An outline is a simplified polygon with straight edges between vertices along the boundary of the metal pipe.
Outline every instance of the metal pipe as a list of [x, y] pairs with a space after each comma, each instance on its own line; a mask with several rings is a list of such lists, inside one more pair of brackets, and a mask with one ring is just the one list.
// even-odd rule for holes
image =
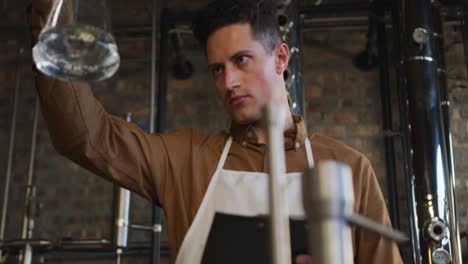
[[[115, 227], [114, 236], [114, 240], [115, 244], [119, 249], [124, 248], [128, 246], [128, 240], [129, 222], [130, 208], [131, 192], [128, 190], [117, 186], [116, 195], [117, 200], [115, 201], [116, 205], [117, 212], [115, 214], [115, 218], [114, 229]], [[131, 122], [132, 117], [132, 113], [128, 112], [126, 118], [126, 122]], [[120, 256], [121, 250], [119, 250], [117, 256]]]
[[162, 230], [160, 225], [148, 226], [138, 225], [136, 224], [132, 224], [131, 223], [130, 228], [137, 230], [143, 231], [156, 232], [161, 232]]
[[455, 175], [453, 155], [453, 151], [450, 120], [450, 103], [447, 80], [447, 70], [445, 58], [445, 47], [444, 40], [443, 23], [440, 6], [434, 6], [433, 10], [434, 30], [434, 35], [435, 55], [437, 63], [437, 76], [440, 94], [443, 128], [446, 145], [446, 152], [448, 163], [448, 180], [447, 178], [448, 185], [447, 189], [449, 206], [450, 209], [448, 222], [450, 231], [451, 249], [452, 256], [454, 260], [453, 263], [462, 263], [462, 259], [460, 239], [459, 226], [457, 219], [456, 197], [455, 192]]
[[405, 86], [405, 81], [402, 60], [403, 62], [403, 52], [402, 43], [403, 45], [401, 30], [403, 29], [402, 20], [402, 5], [401, 1], [392, 1], [392, 24], [394, 43], [395, 62], [394, 62], [396, 74], [396, 83], [399, 101], [400, 125], [401, 138], [402, 142], [401, 146], [403, 151], [402, 152], [403, 171], [405, 180], [405, 185], [407, 197], [406, 197], [408, 209], [408, 224], [411, 237], [411, 250], [412, 264], [420, 263], [421, 255], [419, 248], [420, 235], [417, 228], [417, 219], [414, 189], [414, 182], [413, 167], [410, 154], [411, 150], [409, 127], [408, 95]]
[[[300, 22], [301, 22], [299, 11], [299, 0], [292, 0], [284, 13], [281, 13], [277, 16], [283, 17], [285, 21], [282, 21], [283, 26], [280, 25], [284, 39], [283, 40], [287, 42], [290, 47], [290, 58], [288, 68], [289, 77], [286, 84], [287, 84], [286, 88], [291, 98], [291, 103], [290, 107], [293, 114], [301, 115], [306, 118], [304, 91], [302, 85], [302, 59], [299, 53], [301, 49]], [[290, 26], [285, 26], [286, 24]]]
[[[378, 55], [381, 98], [382, 110], [382, 119], [383, 131], [393, 131], [392, 116], [391, 97], [389, 71], [388, 67], [389, 63], [387, 41], [385, 22], [370, 18], [370, 23], [377, 23], [376, 29], [377, 31], [377, 49]], [[392, 224], [396, 229], [400, 229], [400, 218], [398, 202], [398, 196], [397, 179], [393, 136], [389, 135], [391, 133], [386, 133], [384, 140], [386, 165], [387, 195], [389, 203], [389, 211]], [[376, 14], [379, 19], [385, 16], [384, 6], [382, 1], [376, 1]]]
[[462, 32], [464, 48], [465, 64], [466, 65], [465, 69], [468, 76], [468, 24], [468, 0], [464, 0], [463, 3], [464, 3], [463, 8], [463, 13], [462, 28]]
[[369, 11], [369, 3], [354, 3], [352, 4], [333, 4], [321, 5], [317, 6], [309, 4], [300, 6], [301, 14], [312, 15], [332, 15], [337, 14], [357, 12], [361, 12], [365, 13]]
[[[88, 260], [91, 258], [112, 258], [112, 259], [116, 257], [116, 253], [115, 249], [98, 249], [100, 250], [86, 248], [80, 249], [75, 249], [71, 250], [58, 248], [54, 248], [37, 254], [47, 260], [53, 260], [59, 258], [77, 258], [78, 261]], [[124, 249], [122, 253], [122, 257], [143, 256], [149, 256], [151, 248], [149, 244], [146, 244], [141, 246], [132, 246]], [[169, 256], [170, 252], [168, 247], [163, 246], [161, 249], [162, 256]]]
[[[13, 108], [11, 120], [11, 125], [9, 141], [8, 154], [8, 158], [5, 178], [4, 193], [3, 200], [1, 221], [0, 230], [0, 240], [4, 240], [7, 212], [8, 208], [10, 185], [14, 154], [14, 153], [17, 119], [18, 105], [20, 84], [21, 80], [20, 75], [19, 63], [17, 61], [16, 68], [16, 78], [14, 92], [13, 104]], [[23, 54], [22, 48], [18, 48], [16, 57], [19, 62], [20, 54]]]
[[269, 189], [270, 231], [271, 255], [273, 256], [269, 262], [275, 264], [287, 264], [291, 263], [291, 250], [289, 220], [289, 211], [285, 200], [287, 198], [280, 187], [285, 185], [286, 177], [286, 171], [283, 132], [284, 134], [284, 122], [286, 115], [286, 109], [276, 100], [276, 96], [272, 94], [272, 99], [267, 105], [264, 111], [265, 122], [267, 133], [269, 179], [268, 183]]
[[24, 248], [23, 248], [19, 257], [19, 261], [20, 260], [22, 264], [28, 264], [32, 263], [33, 251], [32, 246], [29, 244], [25, 244]]
[[413, 167], [413, 177], [407, 179], [414, 196], [411, 213], [416, 223], [411, 228], [417, 228], [413, 232], [418, 233], [421, 239], [412, 243], [420, 242], [413, 247], [419, 251], [419, 259], [416, 259], [416, 263], [449, 263], [456, 260], [451, 257], [451, 247], [449, 239], [448, 227], [449, 221], [447, 212], [451, 210], [447, 195], [448, 179], [448, 168], [445, 141], [440, 106], [440, 99], [436, 76], [437, 76], [437, 68], [434, 59], [433, 32], [434, 32], [430, 0], [419, 0], [409, 1], [399, 0], [402, 11], [402, 26], [401, 31], [404, 49], [402, 63], [405, 70], [406, 89], [408, 93], [409, 125], [408, 129], [411, 136], [411, 149], [409, 154]]
[[30, 155], [28, 169], [27, 186], [25, 206], [25, 211], [23, 219], [22, 239], [31, 239], [34, 226], [34, 218], [36, 189], [34, 185], [34, 172], [36, 152], [38, 127], [39, 113], [39, 100], [37, 96], [35, 103], [33, 124]]
[[[150, 102], [150, 120], [149, 133], [155, 133], [156, 108], [155, 104], [156, 100], [156, 64], [157, 56], [156, 51], [157, 31], [156, 26], [157, 18], [157, 13], [156, 0], [153, 0], [152, 24], [151, 29], [151, 79]], [[162, 30], [162, 25], [161, 28]]]
[[[32, 239], [32, 237], [34, 226], [34, 218], [36, 206], [35, 202], [36, 198], [36, 188], [34, 184], [34, 168], [36, 153], [37, 139], [37, 135], [39, 115], [39, 99], [40, 98], [36, 97], [34, 110], [34, 114], [32, 134], [30, 157], [29, 162], [28, 169], [27, 186], [25, 202], [25, 210], [23, 218], [22, 239], [26, 241]], [[32, 263], [33, 251], [32, 244], [26, 243], [20, 254], [21, 263], [26, 264]]]
[[347, 222], [347, 217], [353, 213], [354, 197], [354, 192], [352, 182], [352, 173], [350, 167], [345, 164], [333, 161], [322, 161], [317, 164], [317, 168], [308, 171], [303, 177], [303, 199], [309, 227], [309, 252], [313, 252], [313, 262], [317, 263], [338, 264], [353, 263], [352, 236], [350, 227]]
[[[158, 102], [157, 107], [157, 113], [154, 103], [156, 84], [156, 22], [157, 11], [156, 0], [153, 0], [153, 17], [152, 26], [153, 30], [152, 37], [152, 54], [153, 58], [152, 63], [152, 92], [151, 96], [152, 100], [151, 106], [152, 112], [150, 126], [150, 134], [155, 132], [162, 133], [165, 129], [166, 119], [166, 114], [168, 70], [169, 56], [168, 58], [169, 44], [169, 39], [168, 35], [169, 31], [169, 22], [168, 9], [164, 8], [161, 12], [160, 25], [160, 32], [159, 61], [159, 70], [158, 74], [159, 78], [159, 83], [157, 99]], [[160, 248], [161, 232], [152, 232], [152, 246], [151, 263], [159, 263], [160, 255]], [[153, 226], [161, 226], [162, 218], [162, 213], [160, 208], [156, 206], [153, 206], [152, 213], [152, 222]]]
[[382, 238], [397, 242], [398, 243], [405, 243], [409, 241], [407, 235], [399, 231], [393, 229], [371, 219], [361, 215], [357, 213], [353, 213], [347, 216], [348, 223], [353, 225], [357, 228], [359, 228], [375, 234], [381, 236]]
[[117, 247], [127, 247], [128, 243], [128, 232], [129, 224], [130, 202], [131, 196], [130, 191], [123, 188], [119, 188], [118, 193], [118, 211], [116, 220], [115, 225], [116, 228], [115, 241]]

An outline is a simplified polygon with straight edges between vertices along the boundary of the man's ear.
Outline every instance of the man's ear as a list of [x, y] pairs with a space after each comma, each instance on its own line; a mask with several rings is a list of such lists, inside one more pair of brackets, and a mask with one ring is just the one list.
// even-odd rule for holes
[[281, 74], [281, 76], [286, 69], [287, 69], [290, 57], [289, 48], [287, 44], [283, 42], [280, 42], [282, 43], [276, 45], [274, 51], [276, 62], [276, 70], [277, 74]]

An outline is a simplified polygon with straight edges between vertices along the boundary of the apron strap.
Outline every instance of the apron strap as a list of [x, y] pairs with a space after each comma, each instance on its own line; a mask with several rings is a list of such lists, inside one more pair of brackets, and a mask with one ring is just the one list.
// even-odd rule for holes
[[308, 164], [310, 169], [314, 168], [314, 161], [312, 149], [311, 144], [309, 138], [306, 138], [305, 143], [306, 153]]
[[233, 139], [232, 136], [230, 136], [227, 141], [225, 145], [221, 156], [216, 169], [214, 175], [217, 175], [220, 170], [224, 167], [224, 164], [227, 158], [228, 152], [229, 154], [230, 147], [232, 143]]

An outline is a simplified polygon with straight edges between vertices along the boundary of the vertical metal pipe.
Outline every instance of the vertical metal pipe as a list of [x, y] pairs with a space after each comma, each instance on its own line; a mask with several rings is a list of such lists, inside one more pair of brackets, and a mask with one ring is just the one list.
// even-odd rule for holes
[[465, 64], [466, 65], [465, 70], [465, 72], [468, 76], [468, 24], [468, 0], [464, 0], [463, 2], [464, 4], [463, 9], [462, 32], [464, 48]]
[[153, 6], [152, 15], [152, 24], [151, 47], [151, 79], [150, 102], [150, 118], [149, 133], [155, 133], [156, 109], [156, 56], [157, 56], [156, 52], [157, 30], [156, 32], [157, 14], [157, 6], [156, 4], [157, 0], [152, 1]]
[[[125, 249], [128, 245], [128, 234], [130, 225], [129, 221], [129, 217], [131, 208], [130, 199], [131, 201], [131, 193], [129, 190], [116, 186], [115, 185], [114, 198], [114, 217], [115, 222], [114, 225], [114, 229], [112, 233], [114, 238], [114, 242], [117, 248], [116, 253], [116, 264], [120, 264], [124, 247]], [[131, 122], [132, 117], [132, 113], [128, 112], [126, 118], [126, 122]]]
[[27, 186], [25, 204], [25, 210], [23, 220], [22, 239], [31, 239], [34, 226], [35, 197], [36, 189], [34, 185], [34, 172], [36, 152], [38, 127], [39, 113], [39, 100], [37, 96], [35, 104], [33, 124], [30, 155], [28, 169]]
[[129, 218], [130, 210], [130, 203], [131, 195], [130, 191], [123, 188], [119, 188], [117, 198], [118, 209], [117, 216], [115, 224], [116, 229], [114, 242], [115, 241], [117, 247], [127, 247], [128, 245]]
[[20, 55], [22, 52], [22, 48], [18, 48], [16, 58], [17, 63], [16, 66], [16, 80], [14, 89], [13, 102], [13, 107], [11, 121], [11, 125], [9, 141], [8, 152], [8, 158], [5, 179], [4, 191], [3, 200], [1, 221], [0, 230], [0, 240], [4, 240], [7, 212], [8, 208], [10, 185], [14, 155], [15, 141], [16, 132], [17, 118], [18, 105], [21, 76], [19, 66]]
[[268, 144], [268, 168], [269, 178], [268, 182], [269, 196], [270, 224], [270, 232], [271, 258], [269, 263], [278, 264], [286, 264], [291, 263], [291, 249], [289, 219], [289, 212], [287, 204], [287, 197], [283, 190], [285, 185], [286, 177], [285, 155], [284, 148], [284, 123], [286, 112], [283, 106], [275, 100], [275, 95], [272, 95], [273, 99], [267, 105], [263, 115], [265, 120]]
[[416, 229], [411, 233], [418, 233], [420, 240], [412, 243], [420, 242], [413, 247], [420, 252], [415, 263], [447, 263], [451, 262], [447, 212], [451, 210], [447, 194], [447, 178], [448, 171], [445, 141], [441, 115], [439, 89], [436, 77], [437, 73], [434, 58], [433, 34], [434, 30], [433, 25], [430, 0], [416, 0], [410, 1], [398, 0], [402, 13], [401, 29], [403, 52], [403, 67], [405, 71], [405, 85], [408, 97], [409, 123], [408, 129], [411, 136], [411, 149], [409, 153], [413, 168], [412, 177], [408, 178], [408, 185], [412, 187], [411, 192], [415, 200], [410, 213], [413, 214], [412, 219], [417, 222], [411, 227]]
[[376, 10], [379, 21], [375, 19], [370, 19], [370, 23], [377, 23], [377, 44], [379, 63], [380, 85], [381, 93], [382, 115], [383, 130], [385, 134], [384, 142], [385, 148], [387, 183], [387, 193], [389, 204], [389, 210], [392, 224], [396, 229], [400, 229], [400, 216], [398, 208], [398, 191], [396, 178], [397, 176], [396, 172], [395, 155], [393, 137], [389, 132], [393, 131], [392, 119], [391, 94], [389, 84], [390, 84], [388, 67], [389, 63], [386, 31], [384, 19], [385, 14], [385, 10], [383, 1], [376, 1]]
[[[114, 235], [114, 242], [118, 249], [117, 254], [117, 258], [119, 259], [122, 252], [121, 248], [124, 248], [128, 246], [128, 235], [130, 223], [129, 222], [130, 209], [131, 192], [128, 190], [117, 186], [116, 194], [115, 198], [118, 199], [115, 201], [116, 207], [115, 219], [114, 228], [115, 228]], [[127, 112], [126, 121], [131, 123], [132, 114]]]
[[299, 0], [292, 0], [293, 8], [291, 12], [292, 14], [292, 19], [296, 25], [292, 33], [294, 41], [295, 54], [293, 67], [297, 77], [296, 77], [295, 81], [296, 89], [296, 94], [297, 112], [292, 112], [303, 116], [304, 120], [308, 120], [306, 118], [305, 99], [303, 83], [303, 62], [302, 58], [301, 33], [301, 26], [300, 5]]
[[405, 180], [406, 197], [408, 210], [408, 224], [411, 237], [411, 251], [412, 263], [419, 263], [421, 256], [421, 252], [419, 248], [420, 240], [420, 235], [417, 226], [417, 222], [416, 205], [414, 191], [414, 181], [413, 168], [410, 156], [411, 148], [409, 126], [408, 94], [405, 88], [405, 80], [402, 60], [403, 62], [403, 42], [401, 33], [405, 26], [403, 23], [403, 12], [402, 1], [392, 1], [391, 7], [392, 19], [392, 32], [394, 40], [394, 44], [393, 49], [395, 54], [394, 61], [396, 76], [396, 83], [399, 101], [399, 110], [400, 126], [402, 154], [403, 171]]
[[[168, 65], [169, 59], [168, 55], [169, 47], [169, 39], [168, 35], [169, 31], [169, 18], [168, 9], [165, 8], [161, 11], [160, 26], [159, 66], [158, 70], [159, 84], [157, 98], [157, 111], [151, 113], [156, 113], [156, 117], [152, 115], [151, 120], [156, 122], [156, 126], [150, 126], [150, 133], [156, 132], [161, 133], [165, 131], [167, 91]], [[156, 14], [157, 16], [156, 0], [153, 0], [153, 28], [152, 51], [153, 56], [152, 65], [152, 91], [155, 91], [156, 87], [156, 27]], [[151, 263], [159, 263], [160, 257], [160, 248], [161, 232], [152, 232], [152, 246]], [[162, 213], [160, 208], [156, 206], [153, 206], [152, 215], [152, 220], [153, 226], [161, 226], [162, 218]], [[151, 108], [156, 110], [154, 103], [152, 103]], [[152, 98], [155, 98], [155, 93], [152, 93]]]
[[159, 83], [157, 99], [156, 127], [156, 132], [161, 133], [165, 132], [166, 126], [166, 116], [167, 94], [168, 77], [169, 49], [169, 10], [165, 8], [161, 11], [160, 26], [159, 66], [158, 71]]
[[333, 161], [322, 161], [317, 164], [317, 168], [309, 171], [303, 175], [303, 201], [309, 227], [309, 252], [313, 252], [313, 263], [342, 264], [349, 264], [354, 262], [353, 257], [351, 228], [348, 223], [347, 217], [352, 214], [354, 201], [354, 194], [352, 182], [352, 175], [351, 168], [345, 164]]
[[290, 96], [291, 102], [291, 111], [293, 114], [302, 115], [305, 119], [304, 99], [304, 93], [302, 85], [301, 45], [300, 24], [299, 0], [292, 0], [290, 4], [281, 11], [278, 15], [278, 21], [282, 35], [283, 41], [287, 42], [290, 47], [290, 58], [288, 67], [285, 74], [286, 88]]
[[450, 103], [447, 80], [447, 70], [445, 58], [445, 48], [444, 39], [443, 20], [441, 14], [441, 6], [439, 5], [433, 7], [434, 33], [435, 56], [437, 64], [437, 75], [440, 92], [441, 107], [444, 133], [446, 145], [446, 152], [448, 163], [448, 178], [447, 180], [448, 184], [447, 188], [449, 207], [449, 222], [451, 246], [453, 263], [462, 263], [460, 238], [458, 221], [457, 220], [457, 215], [455, 189], [455, 175], [451, 132], [450, 119]]
[[[34, 115], [32, 133], [31, 146], [29, 162], [28, 168], [27, 187], [25, 201], [25, 211], [23, 217], [22, 240], [28, 240], [32, 239], [33, 232], [34, 226], [34, 219], [36, 204], [35, 205], [36, 195], [36, 188], [34, 184], [34, 172], [36, 152], [37, 140], [37, 136], [39, 116], [39, 99], [37, 96], [36, 99], [34, 109]], [[21, 264], [27, 264], [32, 263], [33, 252], [33, 248], [30, 244], [26, 243], [20, 254]]]

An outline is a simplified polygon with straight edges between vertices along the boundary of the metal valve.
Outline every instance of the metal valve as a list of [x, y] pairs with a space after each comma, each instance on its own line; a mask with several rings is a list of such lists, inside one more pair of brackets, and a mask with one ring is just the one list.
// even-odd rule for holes
[[429, 238], [435, 242], [445, 244], [448, 240], [449, 236], [449, 232], [448, 227], [445, 223], [445, 222], [440, 219], [436, 217], [431, 219], [429, 223], [427, 225], [427, 234]]
[[423, 28], [416, 28], [413, 32], [413, 39], [417, 44], [422, 45], [427, 43], [429, 39], [429, 35], [427, 30]]

